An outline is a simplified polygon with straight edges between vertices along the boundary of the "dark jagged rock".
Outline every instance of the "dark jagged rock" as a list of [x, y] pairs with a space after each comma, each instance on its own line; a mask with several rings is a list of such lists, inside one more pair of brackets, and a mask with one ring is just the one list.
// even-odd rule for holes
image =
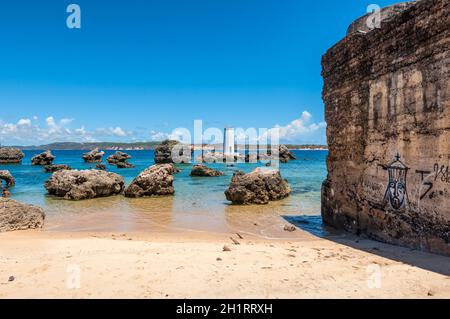
[[287, 181], [281, 177], [281, 173], [277, 170], [258, 168], [248, 174], [241, 171], [235, 173], [229, 187], [225, 192], [226, 198], [234, 204], [238, 204], [242, 205], [249, 204], [267, 204], [271, 201], [280, 200], [290, 195], [291, 191], [290, 187]]
[[191, 176], [202, 177], [212, 177], [223, 176], [224, 174], [223, 172], [216, 170], [210, 168], [204, 165], [195, 165], [192, 169], [191, 173], [190, 174]]
[[97, 164], [95, 167], [95, 169], [102, 170], [102, 171], [106, 171], [106, 167], [105, 165], [100, 163], [101, 164]]
[[44, 171], [48, 173], [53, 173], [57, 171], [64, 170], [69, 170], [73, 169], [69, 166], [65, 164], [55, 164], [51, 165], [48, 165], [44, 166]]
[[99, 170], [84, 170], [80, 171], [76, 170], [62, 170], [54, 173], [49, 180], [45, 182], [45, 187], [50, 195], [54, 195], [69, 200], [79, 200], [110, 196], [120, 194], [123, 192], [124, 186], [124, 180], [120, 175]]
[[41, 228], [43, 225], [45, 217], [45, 213], [41, 208], [31, 205], [24, 204], [14, 200], [5, 198], [0, 198], [0, 232], [23, 230]]
[[152, 166], [148, 168], [138, 175], [126, 189], [125, 192], [125, 196], [130, 197], [158, 196], [165, 195], [174, 195], [173, 180], [173, 174], [177, 172], [174, 166], [170, 164], [158, 164]]
[[48, 150], [44, 152], [33, 157], [31, 160], [32, 165], [36, 165], [37, 166], [41, 165], [42, 166], [51, 165], [55, 158], [55, 156], [50, 152], [52, 151]]
[[0, 170], [0, 189], [2, 186], [2, 180], [5, 181], [5, 187], [7, 188], [15, 186], [15, 181], [13, 177], [9, 171], [7, 170]]
[[[188, 163], [191, 161], [192, 151], [192, 147], [184, 145], [177, 141], [170, 140], [166, 140], [156, 147], [154, 151], [155, 152], [155, 156], [154, 160], [156, 164], [181, 163]], [[173, 158], [176, 154], [177, 159]]]
[[14, 164], [21, 163], [22, 160], [25, 155], [24, 154], [20, 149], [10, 148], [0, 148], [0, 164]]
[[107, 162], [111, 165], [116, 165], [118, 169], [119, 168], [131, 168], [135, 167], [127, 161], [132, 157], [130, 155], [119, 151], [112, 155], [107, 158]]
[[133, 168], [134, 166], [133, 164], [126, 162], [118, 162], [116, 165], [116, 167], [121, 169], [128, 168]]
[[280, 145], [279, 148], [279, 161], [282, 163], [286, 163], [290, 161], [291, 160], [295, 160], [296, 158], [294, 154], [284, 145]]
[[328, 174], [322, 188], [322, 216], [325, 223], [357, 234], [361, 233], [379, 241], [450, 255], [450, 80], [450, 30], [449, 26], [450, 4], [449, 0], [421, 0], [395, 14], [379, 28], [363, 34], [350, 34], [326, 52], [322, 60], [324, 83], [323, 93], [329, 150], [327, 164]]
[[104, 152], [98, 150], [100, 149], [96, 148], [91, 151], [84, 154], [83, 153], [83, 158], [86, 163], [100, 163], [102, 162], [102, 158], [104, 154]]

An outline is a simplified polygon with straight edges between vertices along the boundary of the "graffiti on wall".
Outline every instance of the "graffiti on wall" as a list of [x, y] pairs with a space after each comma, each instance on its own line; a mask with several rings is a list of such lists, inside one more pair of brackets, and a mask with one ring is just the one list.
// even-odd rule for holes
[[399, 159], [401, 158], [399, 154], [397, 154], [394, 160], [387, 165], [386, 168], [388, 172], [388, 182], [384, 196], [384, 200], [385, 204], [389, 204], [393, 210], [399, 210], [404, 208], [408, 205], [407, 182], [407, 175], [409, 168]]
[[434, 188], [436, 183], [442, 182], [443, 183], [450, 183], [450, 170], [449, 166], [443, 165], [436, 163], [433, 167], [433, 171], [427, 170], [416, 170], [416, 174], [419, 174], [421, 177], [421, 188], [420, 186], [421, 191], [419, 195], [419, 201], [423, 199], [428, 195], [428, 196], [432, 197], [433, 192], [432, 191]]

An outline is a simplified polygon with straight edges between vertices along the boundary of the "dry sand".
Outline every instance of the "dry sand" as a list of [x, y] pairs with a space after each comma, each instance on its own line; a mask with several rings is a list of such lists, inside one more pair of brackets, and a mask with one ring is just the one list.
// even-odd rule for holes
[[[232, 234], [180, 233], [145, 234], [75, 233], [58, 233], [42, 231], [28, 231], [0, 234], [0, 298], [417, 298], [450, 298], [450, 258], [392, 246], [348, 236], [339, 236], [329, 239], [318, 238], [298, 230], [292, 239], [267, 240], [246, 235], [241, 239]], [[241, 243], [237, 245], [230, 240], [231, 235]], [[223, 245], [228, 246], [232, 251], [224, 252]]]

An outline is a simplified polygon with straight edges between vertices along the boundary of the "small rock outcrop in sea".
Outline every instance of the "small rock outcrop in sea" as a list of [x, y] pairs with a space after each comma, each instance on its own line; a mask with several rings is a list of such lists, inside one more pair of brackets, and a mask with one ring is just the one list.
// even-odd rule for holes
[[100, 163], [96, 165], [95, 168], [95, 169], [100, 170], [106, 171], [106, 166], [103, 164]]
[[[155, 155], [154, 160], [156, 164], [179, 163], [188, 163], [191, 161], [192, 147], [188, 146], [184, 146], [180, 142], [172, 140], [165, 140], [160, 145], [156, 146], [154, 151]], [[175, 147], [177, 147], [178, 151], [173, 152]], [[173, 159], [174, 155], [175, 152], [177, 159]]]
[[5, 181], [5, 187], [7, 188], [12, 187], [15, 185], [15, 181], [13, 177], [9, 171], [7, 170], [0, 170], [0, 189], [2, 186], [2, 181]]
[[116, 195], [122, 193], [124, 189], [124, 179], [119, 175], [114, 173], [97, 170], [62, 170], [54, 173], [45, 183], [45, 187], [50, 195], [54, 195], [69, 200], [79, 200]]
[[51, 173], [62, 170], [69, 170], [73, 169], [69, 166], [65, 164], [54, 164], [52, 165], [48, 165], [44, 166], [44, 171], [48, 173]]
[[32, 165], [40, 165], [44, 166], [47, 165], [51, 165], [55, 158], [55, 156], [50, 152], [52, 151], [48, 150], [44, 152], [33, 157], [32, 157], [31, 161]]
[[295, 160], [296, 158], [294, 154], [284, 145], [280, 145], [279, 148], [279, 161], [282, 163], [286, 163], [290, 161], [291, 160]]
[[0, 164], [12, 164], [21, 163], [22, 160], [25, 155], [24, 154], [20, 149], [12, 148], [0, 148]]
[[242, 205], [249, 204], [267, 204], [271, 201], [280, 200], [290, 195], [291, 191], [290, 187], [287, 181], [281, 177], [279, 170], [275, 170], [264, 168], [256, 168], [253, 172], [246, 174], [242, 171], [236, 172], [233, 176], [229, 187], [225, 192], [226, 198], [234, 204], [238, 204]]
[[32, 205], [24, 204], [14, 200], [5, 198], [0, 198], [0, 232], [4, 232], [11, 231], [32, 229], [41, 228], [43, 225], [45, 217], [44, 211], [40, 208]]
[[82, 156], [85, 162], [88, 163], [100, 163], [104, 154], [104, 152], [98, 150], [100, 149], [96, 148], [91, 151], [86, 153]]
[[126, 197], [138, 197], [151, 196], [174, 195], [173, 179], [174, 180], [173, 174], [176, 173], [176, 169], [173, 165], [169, 164], [158, 164], [152, 166], [148, 168], [138, 175], [126, 189], [125, 194]]
[[220, 152], [206, 152], [196, 158], [197, 162], [210, 163], [223, 163], [228, 162], [226, 163], [244, 162], [246, 158], [245, 156], [239, 155], [225, 155], [224, 153]]
[[204, 165], [202, 165], [198, 164], [193, 167], [191, 172], [190, 175], [191, 176], [202, 177], [212, 177], [223, 176], [224, 174], [223, 172], [216, 170], [210, 168]]
[[118, 169], [119, 168], [133, 168], [134, 166], [127, 161], [132, 157], [130, 155], [120, 151], [117, 151], [116, 153], [112, 155], [107, 158], [107, 162], [111, 165], [116, 165]]

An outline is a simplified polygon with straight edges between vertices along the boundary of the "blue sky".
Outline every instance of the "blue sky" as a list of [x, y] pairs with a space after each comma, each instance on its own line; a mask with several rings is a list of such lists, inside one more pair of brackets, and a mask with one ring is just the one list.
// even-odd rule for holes
[[[345, 35], [346, 29], [354, 19], [364, 14], [371, 1], [357, 0], [327, 1], [277, 0], [139, 0], [117, 1], [95, 0], [56, 0], [24, 1], [1, 1], [0, 8], [0, 136], [2, 144], [38, 144], [55, 141], [86, 141], [90, 140], [117, 141], [151, 140], [164, 137], [177, 127], [191, 128], [195, 119], [203, 119], [205, 128], [230, 126], [246, 128], [269, 128], [278, 125], [285, 129], [284, 141], [295, 143], [325, 143], [324, 111], [321, 96], [322, 84], [320, 63], [322, 54]], [[66, 8], [71, 2], [81, 6], [81, 30], [68, 29], [66, 25]], [[396, 1], [376, 1], [381, 7]]]

